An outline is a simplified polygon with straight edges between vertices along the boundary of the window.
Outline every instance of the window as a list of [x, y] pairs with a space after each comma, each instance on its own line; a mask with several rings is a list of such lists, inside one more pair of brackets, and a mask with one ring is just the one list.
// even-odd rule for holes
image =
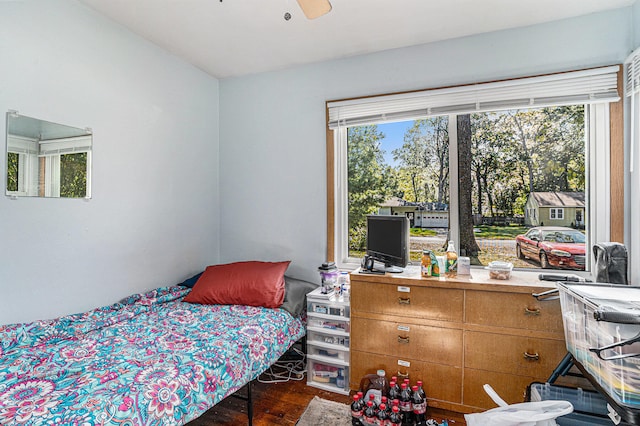
[[[399, 211], [416, 213], [412, 222], [414, 242], [412, 258], [418, 260], [421, 247], [444, 251], [446, 239], [453, 239], [463, 255], [475, 256], [481, 265], [498, 258], [511, 261], [524, 268], [541, 266], [542, 253], [522, 253], [512, 247], [517, 233], [526, 234], [525, 215], [535, 220], [539, 215], [538, 209], [526, 206], [527, 195], [535, 190], [550, 192], [581, 192], [586, 200], [586, 245], [598, 241], [607, 241], [609, 235], [608, 180], [597, 178], [608, 176], [609, 142], [609, 103], [617, 100], [617, 66], [594, 71], [570, 73], [575, 80], [567, 81], [567, 87], [590, 76], [597, 80], [608, 78], [601, 91], [586, 95], [569, 94], [556, 81], [553, 89], [541, 87], [552, 76], [515, 80], [532, 92], [524, 96], [521, 87], [513, 89], [514, 81], [503, 82], [504, 86], [494, 83], [329, 103], [329, 126], [333, 131], [334, 160], [330, 169], [334, 178], [334, 227], [328, 241], [335, 241], [333, 258], [343, 265], [357, 263], [363, 249], [364, 229], [358, 226], [358, 215]], [[405, 129], [399, 143], [385, 145], [385, 134], [396, 132], [398, 127]], [[550, 214], [554, 220], [565, 219], [564, 209], [552, 208]], [[475, 250], [466, 243], [473, 240], [481, 242]], [[464, 97], [471, 94], [480, 98], [473, 102]], [[591, 92], [597, 84], [592, 80], [587, 89]], [[513, 100], [504, 92], [517, 91]], [[436, 211], [442, 212], [445, 216], [435, 216]], [[354, 157], [368, 160], [359, 163]], [[583, 246], [582, 269], [585, 264]], [[540, 107], [528, 107], [539, 102]], [[517, 105], [526, 98], [525, 105]]]
[[560, 208], [551, 208], [550, 211], [550, 219], [564, 220], [564, 209]]

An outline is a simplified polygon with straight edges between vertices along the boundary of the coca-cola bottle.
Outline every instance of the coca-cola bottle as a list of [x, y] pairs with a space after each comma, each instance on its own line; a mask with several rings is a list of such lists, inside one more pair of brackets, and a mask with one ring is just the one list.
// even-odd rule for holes
[[388, 395], [388, 400], [392, 401], [399, 398], [400, 390], [400, 388], [395, 380], [390, 382], [390, 387]]
[[411, 394], [408, 388], [406, 383], [402, 383], [399, 401], [399, 406], [402, 416], [402, 425], [413, 426], [413, 420], [411, 404]]
[[376, 411], [373, 406], [373, 402], [372, 401], [368, 401], [367, 403], [367, 407], [365, 409], [363, 413], [363, 424], [367, 426], [375, 426], [377, 419], [376, 415]]
[[393, 406], [392, 408], [392, 412], [389, 417], [388, 421], [388, 425], [391, 426], [402, 426], [402, 416], [401, 414], [398, 406]]
[[[387, 414], [390, 414], [391, 408], [391, 404], [389, 404], [387, 396], [382, 396], [380, 406], [383, 404], [384, 404], [386, 408]], [[380, 410], [380, 407], [379, 408]]]
[[364, 408], [364, 403], [357, 394], [353, 396], [353, 401], [351, 405], [352, 425], [355, 426], [362, 426], [362, 420]]
[[424, 425], [426, 421], [426, 412], [427, 404], [425, 399], [423, 398], [418, 389], [419, 389], [417, 385], [412, 387], [412, 394], [411, 398], [413, 415], [413, 419], [417, 424]]
[[377, 413], [378, 409], [378, 405], [375, 398], [376, 398], [376, 395], [374, 394], [369, 394], [369, 402], [370, 400], [373, 404], [374, 409]]
[[381, 403], [379, 407], [379, 409], [376, 415], [377, 416], [376, 425], [381, 426], [387, 426], [388, 422], [388, 414], [386, 410], [387, 406], [383, 403]]
[[418, 387], [418, 391], [425, 400], [426, 402], [426, 394], [423, 387], [423, 382], [420, 380], [419, 379], [416, 383], [416, 384]]

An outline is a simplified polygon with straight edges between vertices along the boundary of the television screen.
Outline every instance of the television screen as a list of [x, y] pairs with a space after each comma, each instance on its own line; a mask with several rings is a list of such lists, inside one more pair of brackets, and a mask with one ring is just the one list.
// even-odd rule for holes
[[371, 215], [367, 217], [367, 255], [379, 262], [384, 263], [386, 272], [401, 272], [402, 270], [394, 267], [404, 268], [408, 264], [409, 256], [409, 220], [405, 216], [385, 215]]

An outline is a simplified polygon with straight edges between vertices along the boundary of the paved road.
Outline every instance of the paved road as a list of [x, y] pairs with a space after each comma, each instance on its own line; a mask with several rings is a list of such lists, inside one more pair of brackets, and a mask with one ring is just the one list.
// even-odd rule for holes
[[[476, 238], [478, 244], [482, 250], [489, 249], [502, 250], [515, 253], [515, 240], [488, 239]], [[428, 247], [443, 246], [447, 236], [444, 235], [440, 236], [427, 236], [423, 237], [413, 236], [409, 238], [412, 246]]]

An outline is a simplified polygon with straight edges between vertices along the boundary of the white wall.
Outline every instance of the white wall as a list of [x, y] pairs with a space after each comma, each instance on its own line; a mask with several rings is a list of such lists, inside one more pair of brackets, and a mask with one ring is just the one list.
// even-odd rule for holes
[[[175, 283], [219, 260], [218, 81], [72, 0], [20, 0], [0, 3], [0, 114], [12, 108], [25, 115], [80, 127], [92, 127], [94, 132], [93, 197], [90, 201], [63, 199], [9, 199], [0, 195], [0, 323], [20, 322], [72, 313], [111, 303], [135, 292]], [[5, 118], [0, 120], [0, 135], [5, 133]], [[0, 157], [0, 169], [5, 170], [5, 158]]]
[[228, 261], [253, 258], [274, 260], [293, 259], [289, 274], [318, 281], [316, 269], [326, 257], [325, 101], [335, 99], [500, 79], [620, 63], [626, 58], [632, 38], [631, 9], [627, 8], [548, 24], [475, 36], [312, 65], [290, 70], [222, 80], [220, 84], [220, 116], [221, 260]]

